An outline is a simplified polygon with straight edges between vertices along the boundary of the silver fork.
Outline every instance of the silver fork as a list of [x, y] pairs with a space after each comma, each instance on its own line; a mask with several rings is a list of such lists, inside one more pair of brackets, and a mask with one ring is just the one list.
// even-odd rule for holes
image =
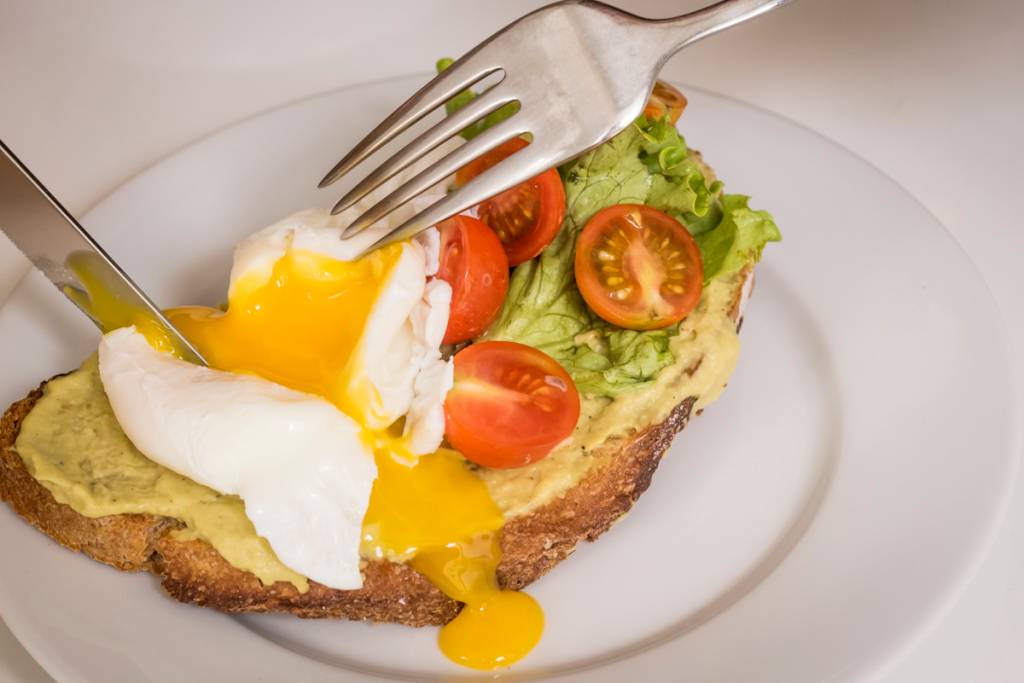
[[500, 81], [418, 137], [375, 169], [339, 200], [332, 213], [346, 209], [481, 118], [512, 102], [519, 102], [518, 112], [441, 157], [357, 217], [345, 230], [345, 238], [361, 232], [473, 160], [515, 136], [531, 134], [532, 143], [418, 213], [375, 241], [366, 251], [410, 237], [540, 173], [573, 158], [613, 137], [641, 114], [661, 67], [673, 53], [699, 40], [785, 4], [789, 0], [725, 0], [680, 17], [658, 20], [641, 18], [593, 0], [564, 0], [527, 14], [479, 44], [409, 98], [353, 148], [320, 182], [321, 189], [331, 184], [459, 92], [494, 74], [500, 74]]

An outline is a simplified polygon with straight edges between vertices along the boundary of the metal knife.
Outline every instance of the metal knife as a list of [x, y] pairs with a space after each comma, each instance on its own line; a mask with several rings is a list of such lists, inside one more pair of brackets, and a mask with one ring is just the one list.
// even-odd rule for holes
[[128, 325], [134, 325], [155, 345], [193, 363], [207, 365], [202, 356], [168, 319], [4, 143], [0, 139], [0, 228], [48, 279], [104, 332]]

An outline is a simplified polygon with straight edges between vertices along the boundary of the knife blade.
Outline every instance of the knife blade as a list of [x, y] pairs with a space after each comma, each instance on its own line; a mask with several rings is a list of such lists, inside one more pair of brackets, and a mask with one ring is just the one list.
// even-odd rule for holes
[[190, 362], [206, 365], [204, 358], [158, 308], [4, 143], [0, 139], [0, 228], [45, 276], [104, 332], [132, 324], [158, 348], [169, 351]]

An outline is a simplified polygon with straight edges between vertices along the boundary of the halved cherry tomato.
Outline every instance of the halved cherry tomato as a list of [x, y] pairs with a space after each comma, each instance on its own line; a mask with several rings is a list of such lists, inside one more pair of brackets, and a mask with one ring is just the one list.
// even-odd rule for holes
[[508, 261], [500, 241], [492, 230], [479, 220], [468, 216], [458, 215], [439, 224], [441, 243], [438, 277], [453, 286], [448, 324], [443, 343], [450, 344], [469, 340], [479, 335], [493, 322], [500, 310], [508, 289], [509, 277]]
[[[530, 180], [495, 196], [480, 204], [477, 209], [480, 219], [497, 233], [506, 250], [510, 265], [515, 266], [536, 256], [551, 242], [560, 229], [566, 206], [566, 200], [563, 185], [556, 169], [550, 169]], [[456, 175], [456, 184], [460, 186], [530, 144], [521, 138], [513, 138], [475, 160], [458, 171]]]
[[557, 361], [535, 348], [512, 342], [475, 342], [454, 356], [454, 383], [445, 400], [446, 438], [452, 446], [470, 460], [481, 465], [494, 468], [519, 467], [540, 459], [574, 431], [580, 412], [580, 399], [573, 380]]
[[607, 321], [622, 327], [639, 330], [666, 327], [682, 319], [698, 304], [702, 290], [703, 268], [699, 249], [690, 233], [677, 220], [659, 210], [643, 205], [624, 204], [606, 208], [592, 217], [578, 238], [574, 265], [577, 284], [586, 302], [595, 313]]
[[660, 119], [667, 114], [672, 124], [676, 124], [687, 104], [687, 99], [678, 89], [661, 80], [657, 80], [643, 114], [649, 118]]

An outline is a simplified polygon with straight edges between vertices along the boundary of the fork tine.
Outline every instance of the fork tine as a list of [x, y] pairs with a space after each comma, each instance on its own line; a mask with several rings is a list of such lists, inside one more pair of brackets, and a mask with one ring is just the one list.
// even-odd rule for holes
[[470, 162], [513, 137], [528, 132], [520, 121], [523, 117], [515, 116], [499, 124], [486, 130], [472, 140], [454, 150], [403, 184], [363, 213], [350, 224], [342, 236], [350, 237], [371, 226], [416, 196], [442, 181]]
[[392, 243], [408, 239], [446, 219], [478, 204], [549, 169], [550, 160], [538, 152], [531, 153], [532, 145], [500, 162], [475, 178], [458, 190], [449, 194], [415, 215], [365, 249], [365, 253]]
[[499, 70], [500, 66], [492, 61], [483, 59], [478, 51], [466, 55], [436, 76], [401, 105], [345, 155], [320, 182], [318, 187], [323, 188], [331, 184], [365, 159], [432, 111], [446, 102], [456, 94]]
[[443, 143], [452, 138], [469, 125], [507, 104], [517, 101], [515, 97], [498, 90], [499, 86], [492, 88], [434, 126], [391, 157], [363, 179], [339, 200], [332, 210], [332, 214], [337, 214], [354, 204], [396, 175], [418, 161]]

